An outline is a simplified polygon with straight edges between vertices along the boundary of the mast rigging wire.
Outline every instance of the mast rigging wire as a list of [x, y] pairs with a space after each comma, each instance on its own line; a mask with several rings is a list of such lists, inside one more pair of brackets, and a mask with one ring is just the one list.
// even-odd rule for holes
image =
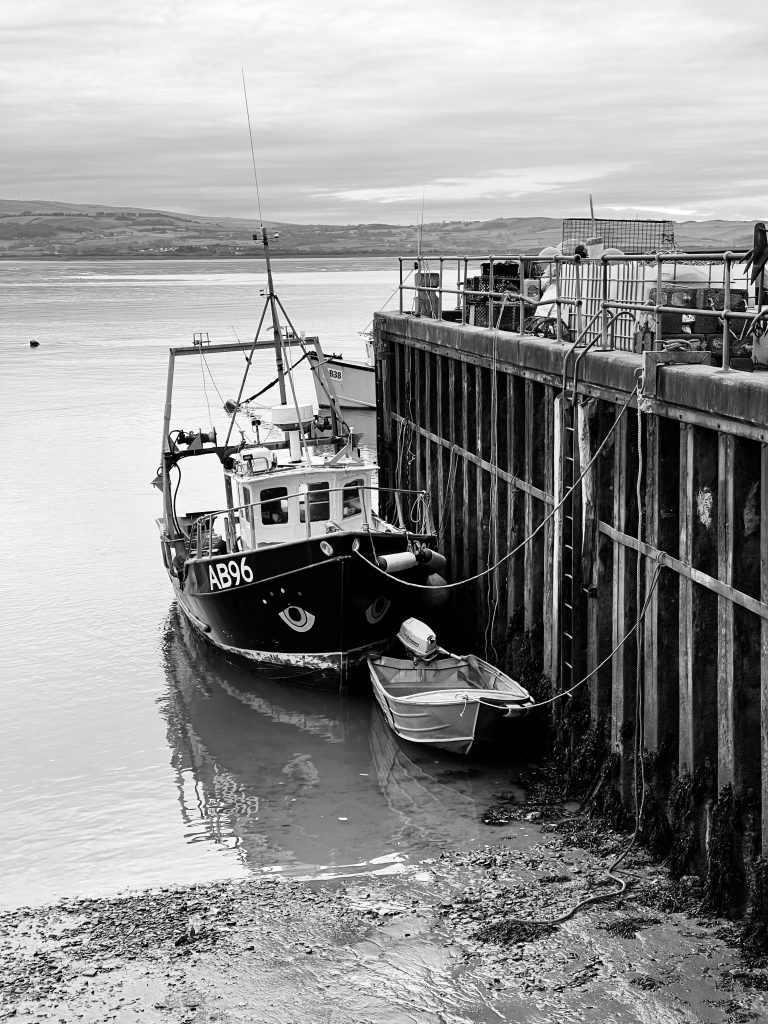
[[264, 228], [262, 214], [259, 185], [256, 163], [252, 129], [248, 102], [247, 91], [244, 73], [244, 70], [241, 66], [241, 72], [244, 94], [247, 118], [254, 176], [256, 188], [260, 227]]

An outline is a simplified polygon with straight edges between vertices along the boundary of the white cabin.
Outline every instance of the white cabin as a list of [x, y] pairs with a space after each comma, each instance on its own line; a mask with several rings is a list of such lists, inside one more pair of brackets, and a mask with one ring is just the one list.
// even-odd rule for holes
[[336, 456], [319, 457], [313, 454], [310, 467], [304, 461], [297, 464], [279, 464], [271, 451], [265, 448], [244, 448], [233, 457], [234, 466], [226, 472], [231, 480], [234, 504], [237, 510], [242, 548], [246, 550], [278, 543], [285, 543], [340, 531], [356, 532], [380, 529], [379, 520], [372, 511], [372, 486], [376, 465], [351, 457], [340, 459]]

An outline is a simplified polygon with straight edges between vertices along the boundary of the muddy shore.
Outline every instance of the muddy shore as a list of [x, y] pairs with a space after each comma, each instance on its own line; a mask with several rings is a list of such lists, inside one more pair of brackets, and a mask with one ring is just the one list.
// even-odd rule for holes
[[553, 823], [527, 815], [525, 849], [514, 843], [521, 820], [490, 828], [488, 846], [406, 866], [401, 873], [322, 882], [268, 878], [155, 890], [111, 898], [66, 900], [45, 908], [24, 908], [0, 914], [0, 1019], [18, 1022], [177, 1022], [181, 1024], [298, 1024], [304, 1022], [451, 1024], [496, 1021], [669, 1021], [744, 1022], [768, 1019], [768, 969], [741, 960], [732, 925], [700, 916], [701, 888], [696, 877], [673, 882], [640, 852], [632, 851], [625, 863], [628, 891], [552, 928], [525, 928], [511, 918], [554, 918], [588, 895], [616, 888], [604, 870], [628, 839], [577, 817]]

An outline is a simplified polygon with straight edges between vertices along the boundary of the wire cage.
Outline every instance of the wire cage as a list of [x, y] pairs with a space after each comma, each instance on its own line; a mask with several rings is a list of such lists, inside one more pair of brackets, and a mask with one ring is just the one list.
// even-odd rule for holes
[[563, 220], [563, 255], [574, 255], [572, 250], [576, 244], [586, 245], [587, 241], [594, 237], [600, 237], [605, 248], [617, 248], [627, 254], [640, 254], [674, 250], [676, 246], [673, 221], [577, 218]]

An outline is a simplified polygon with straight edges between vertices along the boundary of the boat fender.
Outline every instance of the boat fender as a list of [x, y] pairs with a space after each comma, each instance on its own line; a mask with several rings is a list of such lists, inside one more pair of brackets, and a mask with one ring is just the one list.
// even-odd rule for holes
[[394, 573], [403, 572], [413, 568], [417, 565], [417, 558], [411, 551], [406, 552], [398, 552], [390, 555], [382, 556], [377, 559], [377, 564], [379, 568], [389, 573]]
[[426, 579], [426, 585], [432, 588], [444, 588], [447, 584], [446, 578], [433, 571]]
[[442, 573], [447, 568], [447, 559], [439, 551], [424, 547], [416, 555], [417, 562], [428, 566], [438, 573]]
[[446, 579], [434, 571], [428, 575], [425, 581], [427, 589], [420, 591], [421, 597], [421, 603], [425, 613], [437, 615], [447, 608], [450, 598], [450, 592], [446, 587]]

